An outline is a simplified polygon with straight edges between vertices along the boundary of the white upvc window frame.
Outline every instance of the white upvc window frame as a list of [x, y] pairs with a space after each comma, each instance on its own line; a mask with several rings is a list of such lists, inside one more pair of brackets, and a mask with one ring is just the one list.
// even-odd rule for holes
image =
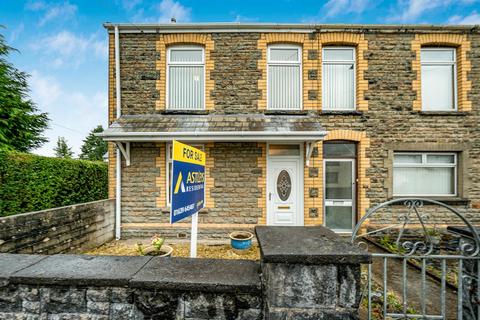
[[[170, 172], [169, 165], [172, 164], [172, 169], [173, 167], [172, 148], [173, 144], [171, 143], [166, 143], [166, 155], [165, 153], [166, 159], [166, 201], [167, 207], [171, 207], [170, 194], [171, 190], [170, 181], [171, 177], [170, 176]], [[205, 145], [203, 144], [191, 144], [191, 146], [201, 150], [205, 152]], [[203, 192], [206, 192], [205, 188]]]
[[[333, 111], [355, 111], [357, 108], [357, 56], [356, 50], [357, 50], [355, 46], [324, 46], [322, 49], [322, 110]], [[326, 105], [325, 102], [326, 91], [325, 86], [324, 67], [327, 65], [331, 65], [333, 64], [353, 64], [354, 75], [353, 78], [353, 108], [349, 109], [348, 108], [338, 109], [325, 108]], [[323, 57], [325, 57], [325, 51], [330, 49], [344, 49], [344, 50], [348, 49], [353, 51], [353, 60], [327, 60]]]
[[[458, 154], [455, 152], [394, 152], [393, 158], [392, 179], [392, 193], [394, 197], [410, 196], [429, 197], [456, 197], [458, 194]], [[454, 185], [454, 192], [451, 194], [403, 194], [395, 193], [395, 190], [393, 188], [394, 183], [393, 170], [396, 168], [413, 168], [443, 168], [445, 167], [454, 169], [454, 175], [453, 179]], [[414, 156], [422, 155], [422, 164], [401, 164], [395, 163], [395, 155], [416, 155]], [[440, 155], [446, 155], [454, 157], [454, 163], [437, 163], [431, 164], [427, 163], [427, 156], [431, 155], [435, 156]]]
[[[266, 74], [267, 72], [266, 84], [266, 88], [267, 110], [272, 110], [279, 111], [286, 110], [284, 111], [293, 110], [303, 110], [303, 75], [302, 52], [302, 45], [277, 43], [278, 44], [271, 44], [267, 46], [267, 67]], [[269, 81], [270, 74], [269, 70], [269, 66], [276, 66], [274, 65], [285, 66], [287, 65], [292, 66], [298, 66], [300, 75], [299, 79], [300, 83], [300, 94], [299, 107], [294, 109], [271, 108], [269, 94], [270, 90]], [[298, 53], [298, 61], [279, 61], [271, 60], [270, 53], [272, 48], [275, 49], [297, 49]]]
[[[422, 111], [447, 111], [445, 112], [452, 111], [458, 111], [457, 90], [458, 83], [457, 64], [457, 55], [456, 48], [452, 47], [421, 47], [420, 50], [420, 74], [422, 74], [422, 66], [453, 66], [453, 89], [452, 87], [453, 93], [453, 109], [449, 110], [444, 110], [432, 108], [431, 107], [427, 108], [423, 102], [423, 98], [421, 98], [421, 105]], [[453, 61], [449, 62], [443, 61], [422, 61], [421, 56], [423, 51], [444, 51], [448, 50], [453, 52]], [[425, 81], [422, 78], [421, 76], [421, 81]]]
[[[206, 94], [206, 84], [205, 49], [202, 45], [174, 45], [167, 48], [167, 58], [166, 63], [167, 67], [166, 74], [166, 98], [165, 104], [167, 110], [181, 110], [179, 111], [188, 110], [198, 110], [200, 111], [205, 110]], [[170, 77], [170, 68], [178, 66], [194, 66], [203, 68], [203, 82], [202, 107], [201, 109], [193, 108], [185, 108], [179, 109], [171, 108], [169, 104]], [[171, 50], [191, 50], [193, 49], [201, 49], [202, 53], [202, 62], [171, 62]]]

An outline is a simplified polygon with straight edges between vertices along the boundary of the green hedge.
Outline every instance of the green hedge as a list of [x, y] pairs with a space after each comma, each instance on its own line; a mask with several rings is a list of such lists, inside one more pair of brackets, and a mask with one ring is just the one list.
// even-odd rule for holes
[[39, 156], [30, 154], [6, 152], [0, 151], [0, 217], [14, 214], [34, 211], [104, 199], [108, 197], [108, 174], [107, 163], [80, 160], [53, 158]]

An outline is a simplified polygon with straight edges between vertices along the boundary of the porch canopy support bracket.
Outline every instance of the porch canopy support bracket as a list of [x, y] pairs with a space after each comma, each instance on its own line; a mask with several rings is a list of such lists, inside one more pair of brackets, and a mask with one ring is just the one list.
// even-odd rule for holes
[[310, 167], [310, 159], [312, 155], [314, 147], [318, 142], [317, 140], [315, 141], [306, 141], [306, 150], [305, 159], [305, 163], [307, 167]]
[[120, 141], [115, 141], [115, 143], [120, 151], [121, 153], [124, 157], [126, 161], [126, 166], [130, 166], [130, 142], [126, 142], [124, 143]]

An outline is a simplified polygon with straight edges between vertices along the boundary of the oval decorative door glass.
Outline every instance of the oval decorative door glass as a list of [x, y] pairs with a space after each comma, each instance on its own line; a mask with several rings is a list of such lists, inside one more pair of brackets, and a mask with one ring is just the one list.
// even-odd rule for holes
[[289, 197], [291, 193], [292, 184], [290, 175], [286, 170], [282, 170], [279, 174], [277, 178], [277, 192], [279, 197], [282, 201], [286, 201]]

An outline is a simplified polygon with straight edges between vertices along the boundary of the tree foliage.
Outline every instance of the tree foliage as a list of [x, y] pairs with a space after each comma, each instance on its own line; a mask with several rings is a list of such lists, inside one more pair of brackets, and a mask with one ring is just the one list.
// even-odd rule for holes
[[91, 130], [87, 137], [83, 140], [83, 144], [81, 148], [81, 153], [79, 158], [85, 160], [98, 161], [102, 161], [104, 155], [108, 150], [108, 144], [99, 137], [94, 134], [104, 132], [104, 128], [100, 125], [95, 128]]
[[48, 125], [48, 118], [46, 113], [39, 113], [37, 108], [33, 101], [28, 98], [28, 85], [27, 81], [28, 75], [24, 72], [18, 70], [10, 63], [6, 59], [9, 53], [16, 50], [6, 44], [4, 37], [0, 33], [0, 150], [14, 150], [22, 152], [26, 152], [39, 147], [48, 140], [42, 134]]
[[55, 148], [54, 147], [55, 156], [58, 158], [65, 158], [69, 159], [73, 157], [73, 152], [69, 146], [65, 138], [63, 137], [58, 137], [57, 144]]
[[108, 169], [106, 163], [69, 159], [63, 159], [46, 157], [23, 153], [0, 151], [0, 216], [3, 216], [58, 207], [104, 199], [108, 198]]

